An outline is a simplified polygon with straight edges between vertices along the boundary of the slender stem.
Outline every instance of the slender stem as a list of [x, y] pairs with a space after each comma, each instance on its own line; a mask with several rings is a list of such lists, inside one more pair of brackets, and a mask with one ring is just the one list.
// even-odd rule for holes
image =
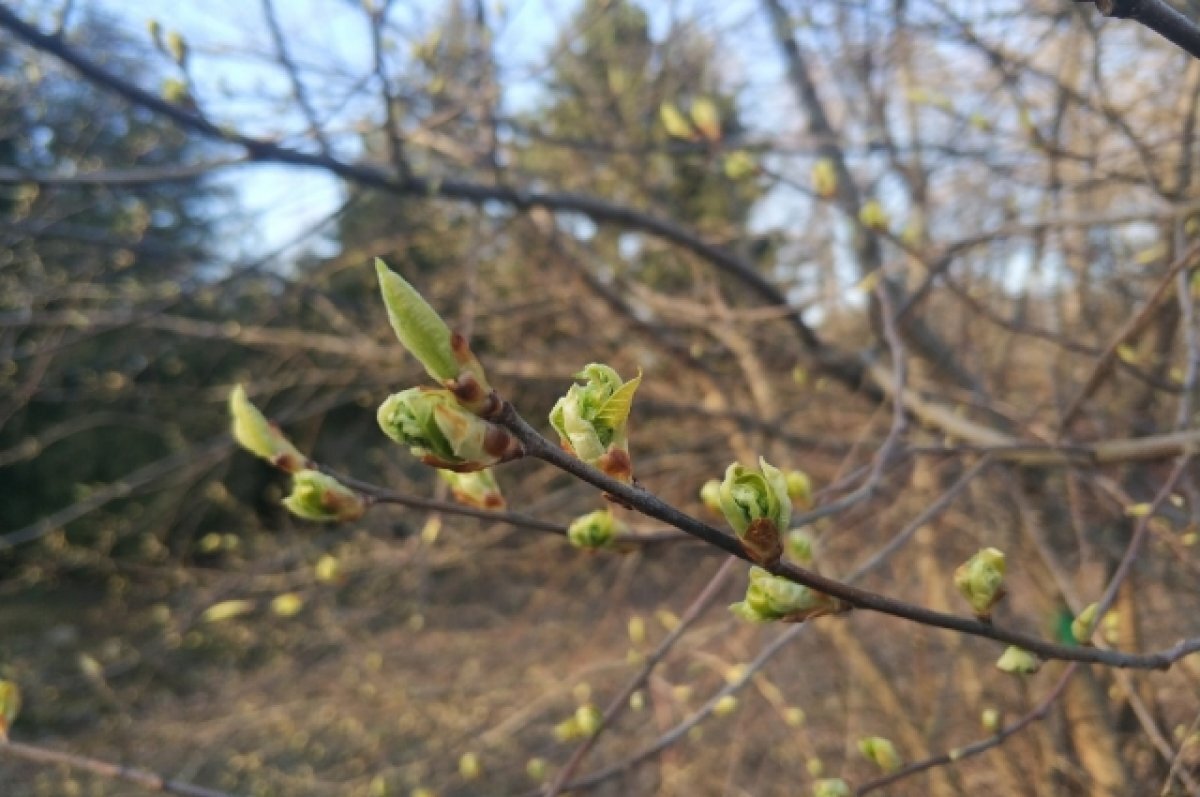
[[[764, 567], [771, 573], [820, 591], [843, 601], [851, 607], [879, 612], [918, 623], [1018, 646], [1046, 660], [1093, 662], [1116, 667], [1140, 669], [1164, 669], [1183, 657], [1200, 650], [1200, 637], [1183, 640], [1171, 648], [1153, 653], [1135, 654], [1059, 644], [1027, 634], [1009, 630], [971, 618], [936, 611], [853, 586], [783, 561]], [[507, 401], [496, 420], [511, 431], [526, 448], [527, 455], [541, 459], [616, 497], [643, 514], [663, 521], [740, 559], [751, 561], [738, 539], [673, 507], [645, 489], [625, 484], [580, 461], [549, 441], [533, 429]]]
[[169, 779], [154, 772], [49, 749], [21, 742], [0, 740], [0, 754], [44, 765], [62, 765], [73, 769], [85, 771], [112, 780], [122, 780], [135, 784], [148, 791], [194, 797], [235, 797], [229, 793]]

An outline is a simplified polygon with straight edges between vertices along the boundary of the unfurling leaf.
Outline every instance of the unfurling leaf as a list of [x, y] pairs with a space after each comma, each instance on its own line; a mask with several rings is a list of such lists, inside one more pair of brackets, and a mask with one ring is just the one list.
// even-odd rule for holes
[[309, 459], [300, 453], [275, 424], [269, 421], [247, 397], [243, 386], [239, 384], [230, 392], [229, 405], [232, 421], [232, 432], [235, 439], [243, 448], [266, 460], [276, 467], [293, 474], [307, 466]]
[[452, 495], [459, 503], [476, 508], [498, 510], [505, 508], [506, 504], [491, 469], [485, 469], [468, 473], [460, 473], [439, 468], [438, 475], [449, 484]]
[[568, 527], [567, 536], [570, 543], [576, 547], [588, 549], [606, 548], [611, 546], [616, 534], [623, 532], [625, 528], [613, 515], [609, 509], [602, 509], [586, 514], [575, 519]]
[[416, 387], [392, 395], [380, 405], [377, 415], [379, 426], [392, 439], [410, 448], [411, 453], [425, 463], [434, 467], [461, 472], [476, 471], [523, 456], [525, 450], [507, 429], [482, 419], [460, 405], [457, 397], [450, 390]]
[[375, 264], [383, 299], [392, 328], [401, 344], [421, 362], [429, 375], [454, 393], [460, 403], [477, 413], [495, 409], [494, 395], [482, 367], [462, 336], [452, 332], [440, 316], [426, 301], [416, 289], [377, 257]]
[[748, 585], [744, 600], [729, 606], [732, 612], [743, 619], [756, 623], [764, 623], [773, 621], [798, 622], [839, 611], [840, 603], [834, 598], [805, 586], [774, 575], [758, 567], [751, 567]]
[[774, 564], [782, 554], [781, 535], [789, 526], [791, 514], [791, 500], [788, 494], [786, 476], [760, 457], [758, 470], [747, 468], [738, 463], [730, 464], [720, 488], [720, 505], [726, 520], [740, 539], [749, 556], [758, 564]]
[[955, 586], [971, 606], [975, 614], [981, 618], [988, 618], [993, 607], [1006, 594], [1003, 585], [1006, 569], [1005, 553], [995, 548], [987, 548], [981, 550], [956, 569], [954, 576]]
[[627, 424], [633, 399], [641, 380], [641, 374], [625, 383], [615, 370], [604, 364], [592, 363], [574, 376], [587, 381], [583, 385], [575, 384], [555, 404], [549, 416], [550, 423], [559, 435], [563, 447], [585, 462], [626, 483], [632, 481], [632, 466], [628, 451]]
[[303, 470], [294, 474], [292, 493], [283, 500], [283, 505], [298, 518], [318, 522], [347, 522], [360, 519], [366, 510], [366, 502], [361, 494], [343, 485], [333, 477], [315, 470]]

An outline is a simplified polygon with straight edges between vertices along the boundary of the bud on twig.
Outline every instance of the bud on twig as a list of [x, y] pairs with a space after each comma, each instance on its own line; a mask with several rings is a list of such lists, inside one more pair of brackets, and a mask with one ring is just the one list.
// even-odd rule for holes
[[810, 477], [802, 470], [787, 470], [785, 475], [788, 496], [794, 504], [806, 509], [812, 506], [812, 485]]
[[789, 530], [786, 537], [786, 549], [788, 556], [799, 564], [806, 567], [810, 566], [815, 561], [815, 550], [816, 544], [811, 534], [803, 528]]
[[781, 533], [788, 528], [791, 515], [791, 504], [784, 475], [760, 457], [759, 462], [760, 470], [756, 471], [736, 463], [729, 466], [720, 489], [720, 505], [725, 518], [742, 542], [743, 547], [754, 562], [766, 565], [774, 564], [782, 555]]
[[877, 736], [863, 738], [858, 741], [858, 749], [863, 756], [877, 766], [885, 773], [895, 772], [903, 766], [903, 761], [896, 750], [892, 742], [886, 738]]
[[1080, 645], [1090, 645], [1092, 635], [1095, 629], [1095, 624], [1098, 607], [1098, 603], [1093, 603], [1086, 606], [1072, 622], [1070, 628], [1073, 637]]
[[802, 622], [808, 619], [838, 612], [843, 608], [839, 601], [823, 593], [774, 575], [758, 567], [751, 567], [745, 599], [728, 607], [732, 612], [743, 619], [757, 623], [776, 621], [791, 622]]
[[505, 508], [506, 504], [491, 470], [485, 469], [468, 473], [460, 473], [450, 470], [438, 469], [439, 476], [450, 485], [450, 489], [454, 499], [465, 505], [482, 509], [500, 510]]
[[821, 779], [814, 783], [813, 790], [813, 797], [850, 797], [851, 792], [847, 783], [842, 778]]
[[453, 393], [463, 406], [484, 417], [491, 417], [499, 408], [500, 402], [489, 384], [483, 369], [463, 336], [451, 331], [440, 316], [411, 285], [377, 258], [375, 264], [382, 295], [391, 325], [401, 344], [421, 362], [428, 374]]
[[270, 422], [247, 397], [243, 386], [239, 384], [230, 392], [229, 405], [233, 423], [232, 432], [235, 439], [243, 448], [266, 460], [276, 467], [293, 474], [309, 465], [308, 458], [299, 452], [274, 423]]
[[293, 488], [291, 494], [283, 500], [284, 506], [295, 515], [303, 519], [318, 522], [348, 522], [361, 518], [366, 510], [366, 502], [362, 495], [342, 484], [330, 475], [314, 470], [303, 470], [293, 475]]
[[475, 471], [524, 456], [524, 448], [508, 430], [480, 418], [463, 408], [451, 390], [417, 387], [392, 395], [380, 405], [377, 415], [379, 425], [389, 437], [410, 448], [411, 453], [427, 465], [457, 472]]
[[556, 403], [549, 416], [550, 422], [559, 435], [562, 446], [579, 459], [600, 469], [613, 478], [629, 484], [632, 480], [632, 466], [628, 450], [627, 423], [633, 399], [641, 380], [641, 374], [625, 383], [613, 368], [593, 362], [574, 377], [586, 380], [584, 385], [574, 384]]
[[590, 549], [606, 548], [612, 545], [615, 535], [625, 530], [624, 524], [617, 520], [609, 509], [601, 509], [576, 518], [568, 527], [567, 536], [570, 543], [576, 547]]
[[986, 620], [990, 617], [991, 609], [1005, 594], [1003, 583], [1006, 570], [1005, 554], [996, 548], [987, 548], [981, 550], [956, 569], [954, 576], [955, 585], [979, 618]]
[[721, 484], [720, 480], [713, 479], [704, 483], [700, 489], [699, 496], [702, 502], [707, 509], [715, 514], [720, 515], [722, 514], [720, 499], [720, 492]]
[[995, 664], [998, 669], [1011, 674], [1031, 674], [1036, 672], [1040, 669], [1041, 663], [1039, 659], [1030, 652], [1015, 646], [1009, 646]]

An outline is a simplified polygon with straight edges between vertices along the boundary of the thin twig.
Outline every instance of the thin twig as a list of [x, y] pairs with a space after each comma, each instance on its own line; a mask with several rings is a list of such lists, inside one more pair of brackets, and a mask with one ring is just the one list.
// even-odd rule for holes
[[693, 601], [667, 636], [647, 658], [639, 670], [612, 700], [605, 710], [599, 728], [579, 746], [546, 789], [545, 797], [555, 797], [559, 794], [597, 742], [601, 733], [610, 726], [628, 703], [631, 696], [647, 679], [655, 667], [667, 654], [688, 629], [703, 613], [719, 594], [737, 560], [728, 557], [702, 591]]
[[0, 739], [0, 754], [44, 765], [60, 765], [87, 772], [112, 780], [122, 780], [135, 784], [148, 791], [194, 797], [236, 797], [230, 793], [207, 788], [167, 778], [154, 772], [90, 758], [80, 755], [56, 751], [25, 743]]

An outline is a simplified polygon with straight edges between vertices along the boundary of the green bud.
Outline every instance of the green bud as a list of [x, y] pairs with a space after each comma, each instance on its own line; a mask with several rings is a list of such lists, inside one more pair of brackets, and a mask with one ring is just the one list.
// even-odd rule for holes
[[759, 564], [774, 564], [782, 555], [781, 533], [788, 528], [791, 515], [791, 504], [784, 475], [760, 457], [757, 471], [735, 463], [730, 465], [720, 488], [720, 507], [727, 521], [741, 540], [744, 548], [752, 560]]
[[506, 504], [491, 470], [487, 469], [466, 473], [460, 473], [439, 468], [438, 475], [450, 485], [451, 493], [456, 500], [464, 505], [484, 509], [500, 510], [505, 508]]
[[582, 736], [593, 736], [600, 728], [603, 721], [603, 717], [599, 709], [595, 705], [588, 704], [578, 707], [573, 718]]
[[287, 472], [294, 473], [306, 467], [309, 463], [308, 458], [299, 452], [274, 423], [269, 421], [247, 397], [243, 386], [239, 384], [230, 392], [229, 405], [232, 421], [232, 432], [235, 439], [243, 448]]
[[785, 474], [788, 495], [792, 503], [808, 509], [812, 504], [812, 485], [810, 477], [802, 470], [787, 470]]
[[539, 757], [535, 757], [528, 760], [526, 766], [526, 774], [533, 780], [539, 782], [545, 779], [548, 771], [548, 765], [545, 759]]
[[851, 792], [847, 783], [841, 778], [826, 779], [818, 780], [814, 783], [813, 790], [813, 797], [850, 797]]
[[575, 384], [556, 402], [549, 416], [550, 423], [559, 435], [562, 446], [583, 461], [626, 483], [632, 481], [632, 466], [628, 450], [627, 425], [633, 399], [641, 380], [641, 374], [631, 380], [624, 382], [613, 368], [592, 362], [574, 377], [586, 380], [584, 385]]
[[366, 502], [361, 494], [345, 486], [331, 476], [314, 470], [301, 470], [293, 475], [293, 488], [291, 494], [283, 500], [284, 506], [295, 515], [303, 519], [320, 522], [346, 522], [360, 519], [366, 510]]
[[1071, 623], [1071, 634], [1079, 644], [1090, 645], [1092, 633], [1094, 632], [1098, 606], [1097, 602], [1086, 606]]
[[181, 34], [175, 31], [171, 31], [166, 38], [166, 47], [171, 56], [179, 66], [185, 67], [188, 56], [188, 46], [185, 40]]
[[836, 612], [841, 608], [839, 602], [823, 593], [774, 575], [759, 567], [751, 567], [745, 599], [728, 607], [732, 612], [743, 619], [757, 623], [776, 621], [793, 622], [802, 622], [808, 619]]
[[567, 742], [579, 738], [582, 734], [579, 725], [574, 716], [555, 725], [554, 730], [554, 737], [560, 742]]
[[1036, 656], [1029, 652], [1016, 646], [1009, 646], [997, 661], [995, 666], [1005, 672], [1015, 674], [1031, 674], [1036, 672], [1040, 669], [1041, 663]]
[[699, 494], [701, 501], [708, 510], [718, 515], [722, 514], [720, 498], [721, 481], [713, 479], [706, 482], [702, 487]]
[[805, 528], [799, 528], [788, 531], [786, 539], [786, 549], [789, 557], [798, 563], [806, 567], [812, 564], [815, 558], [815, 541]]
[[21, 706], [21, 693], [16, 683], [6, 680], [0, 680], [0, 741], [7, 741], [9, 732], [19, 713]]
[[980, 719], [982, 727], [986, 730], [993, 733], [999, 730], [1000, 724], [1000, 712], [993, 708], [987, 708], [982, 711]]
[[459, 761], [459, 773], [462, 778], [469, 781], [478, 779], [482, 774], [482, 768], [478, 756], [472, 752], [468, 752], [461, 755]]
[[858, 741], [858, 749], [863, 756], [877, 766], [885, 773], [895, 772], [903, 766], [903, 761], [896, 750], [892, 742], [886, 738], [877, 736], [863, 738]]
[[1005, 554], [996, 548], [987, 548], [981, 550], [955, 570], [954, 579], [956, 587], [971, 606], [977, 616], [981, 618], [989, 618], [992, 607], [1005, 595], [1003, 584], [1006, 569]]
[[381, 259], [376, 258], [375, 264], [383, 299], [390, 322], [400, 343], [421, 362], [430, 376], [452, 391], [461, 403], [476, 413], [488, 414], [498, 409], [498, 404], [481, 365], [462, 336], [452, 332], [440, 316], [408, 282], [387, 267]]
[[380, 427], [392, 439], [409, 447], [412, 454], [428, 465], [458, 472], [471, 472], [524, 456], [523, 446], [506, 429], [481, 419], [461, 406], [451, 390], [416, 387], [392, 395], [380, 405], [377, 416]]
[[719, 717], [727, 716], [735, 711], [738, 705], [738, 700], [734, 695], [730, 694], [721, 697], [713, 707], [713, 712], [714, 716]]
[[610, 547], [614, 539], [615, 535], [625, 530], [624, 524], [620, 523], [608, 509], [600, 509], [576, 518], [568, 527], [567, 536], [571, 544], [580, 548], [596, 549]]

